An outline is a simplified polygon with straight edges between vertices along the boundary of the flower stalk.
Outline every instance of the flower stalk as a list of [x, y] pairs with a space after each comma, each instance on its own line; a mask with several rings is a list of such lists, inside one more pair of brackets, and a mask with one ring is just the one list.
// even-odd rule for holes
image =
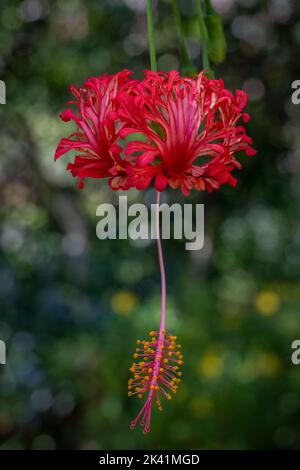
[[153, 71], [157, 71], [157, 62], [156, 55], [155, 40], [154, 33], [153, 12], [153, 4], [152, 0], [147, 0], [147, 14], [148, 32], [149, 46], [150, 58], [150, 62], [151, 70]]

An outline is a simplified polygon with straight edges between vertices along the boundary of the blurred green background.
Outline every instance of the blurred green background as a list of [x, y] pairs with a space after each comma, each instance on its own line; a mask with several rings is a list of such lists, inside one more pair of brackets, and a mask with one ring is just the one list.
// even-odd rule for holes
[[[59, 121], [58, 116], [69, 96], [68, 86], [72, 83], [80, 84], [89, 76], [131, 68], [139, 78], [143, 69], [149, 68], [144, 0], [0, 0], [0, 78], [7, 84], [7, 105], [0, 105], [1, 184], [0, 339], [7, 341], [7, 365], [0, 367], [0, 449], [231, 449], [300, 448], [300, 368], [291, 364], [291, 342], [300, 337], [300, 221], [299, 129], [300, 107], [291, 104], [291, 82], [300, 78], [300, 4], [295, 0], [216, 0], [214, 4], [224, 18], [229, 51], [226, 63], [215, 68], [217, 77], [222, 77], [229, 89], [244, 88], [250, 95], [249, 111], [253, 116], [248, 128], [258, 150], [257, 157], [243, 158], [244, 170], [238, 174], [239, 182], [237, 188], [225, 187], [213, 194], [193, 193], [187, 202], [205, 203], [205, 248], [198, 252], [186, 252], [182, 242], [171, 240], [164, 243], [167, 268], [169, 329], [179, 337], [185, 357], [184, 376], [177, 395], [162, 413], [153, 412], [152, 431], [147, 437], [138, 430], [130, 431], [128, 426], [140, 407], [134, 398], [127, 398], [127, 381], [136, 339], [145, 337], [148, 330], [157, 328], [159, 319], [160, 287], [155, 244], [138, 244], [128, 240], [99, 241], [96, 236], [96, 208], [101, 202], [117, 201], [118, 193], [111, 193], [102, 181], [88, 181], [83, 191], [78, 190], [76, 181], [65, 170], [68, 158], [52, 162], [58, 139], [71, 131], [71, 127]], [[156, 8], [156, 34], [159, 70], [169, 70], [181, 67], [175, 25], [169, 0], [161, 0]], [[198, 29], [191, 0], [181, 0], [180, 5], [191, 54], [197, 66], [201, 67]], [[154, 200], [153, 190], [141, 194], [133, 190], [128, 193], [131, 201]], [[165, 200], [184, 202], [178, 191], [165, 193]]]

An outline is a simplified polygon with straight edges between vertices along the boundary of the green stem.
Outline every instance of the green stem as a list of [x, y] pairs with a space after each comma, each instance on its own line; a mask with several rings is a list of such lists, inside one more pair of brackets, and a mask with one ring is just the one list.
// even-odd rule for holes
[[195, 0], [196, 11], [197, 13], [200, 32], [201, 39], [202, 53], [202, 64], [204, 69], [210, 69], [210, 65], [208, 53], [208, 40], [206, 26], [204, 21], [204, 17], [201, 0]]
[[153, 16], [153, 9], [152, 0], [147, 0], [147, 14], [148, 30], [149, 46], [150, 58], [150, 62], [151, 70], [153, 71], [157, 71], [157, 62], [156, 58], [155, 41], [154, 33]]
[[192, 60], [189, 54], [186, 44], [184, 31], [180, 13], [178, 6], [178, 0], [172, 0], [172, 5], [179, 38], [179, 42], [181, 54], [183, 59], [184, 65], [188, 67], [191, 71], [195, 72], [196, 70]]

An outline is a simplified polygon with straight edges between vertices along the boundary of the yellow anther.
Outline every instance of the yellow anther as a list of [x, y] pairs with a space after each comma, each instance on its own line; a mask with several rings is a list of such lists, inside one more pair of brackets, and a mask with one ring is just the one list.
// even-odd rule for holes
[[170, 400], [172, 399], [172, 396], [169, 394], [167, 394], [166, 397], [169, 401]]
[[128, 393], [128, 397], [131, 396], [132, 396], [132, 392], [129, 391]]
[[152, 373], [153, 371], [152, 367], [151, 369], [150, 367], [148, 370], [149, 373]]
[[156, 381], [158, 378], [156, 375], [152, 377], [154, 378], [153, 379]]
[[138, 394], [138, 398], [141, 399], [143, 396], [143, 394]]
[[182, 376], [182, 373], [180, 372], [178, 372], [178, 376]]
[[165, 369], [161, 368], [159, 370], [161, 373], [165, 371], [163, 370]]
[[136, 352], [133, 356], [135, 359], [138, 358], [138, 354]]
[[182, 365], [184, 362], [180, 360], [178, 362], [179, 365]]
[[139, 339], [135, 342], [138, 344], [142, 343], [141, 342]]
[[172, 352], [169, 352], [168, 355], [170, 358], [172, 356]]
[[164, 363], [168, 363], [168, 359], [165, 358], [163, 361]]

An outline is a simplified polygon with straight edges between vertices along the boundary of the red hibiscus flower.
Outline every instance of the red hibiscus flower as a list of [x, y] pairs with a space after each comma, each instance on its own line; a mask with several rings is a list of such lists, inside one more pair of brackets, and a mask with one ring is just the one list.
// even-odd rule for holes
[[241, 117], [245, 123], [249, 120], [249, 115], [242, 112], [247, 102], [247, 94], [240, 90], [234, 95], [225, 88], [222, 80], [211, 80], [201, 73], [195, 78], [183, 77], [175, 70], [169, 73], [146, 71], [144, 80], [131, 86], [131, 91], [125, 93], [121, 91], [118, 97], [119, 105], [118, 114], [122, 123], [119, 133], [120, 137], [125, 138], [130, 134], [138, 133], [140, 138], [127, 143], [125, 153], [128, 166], [127, 171], [133, 185], [141, 190], [149, 186], [153, 179], [155, 188], [162, 192], [168, 185], [173, 188], [180, 187], [184, 195], [188, 195], [192, 188], [211, 191], [219, 188], [224, 182], [235, 186], [236, 180], [232, 175], [233, 168], [242, 168], [235, 158], [236, 152], [243, 151], [248, 155], [253, 155], [257, 152], [251, 147], [252, 141], [247, 135], [244, 127], [239, 124]]
[[69, 107], [60, 115], [63, 121], [74, 121], [79, 129], [67, 138], [62, 138], [59, 143], [55, 155], [55, 160], [71, 150], [75, 150], [76, 155], [73, 163], [69, 163], [67, 167], [74, 177], [80, 177], [80, 187], [83, 187], [83, 179], [87, 177], [98, 178], [109, 178], [109, 183], [112, 189], [129, 189], [130, 185], [127, 173], [129, 162], [124, 160], [120, 156], [122, 149], [117, 143], [119, 124], [116, 120], [116, 114], [118, 107], [117, 95], [124, 85], [131, 82], [129, 71], [125, 70], [114, 75], [105, 75], [101, 77], [91, 77], [79, 89], [72, 85], [70, 89], [75, 99], [67, 103], [75, 107], [75, 111]]

